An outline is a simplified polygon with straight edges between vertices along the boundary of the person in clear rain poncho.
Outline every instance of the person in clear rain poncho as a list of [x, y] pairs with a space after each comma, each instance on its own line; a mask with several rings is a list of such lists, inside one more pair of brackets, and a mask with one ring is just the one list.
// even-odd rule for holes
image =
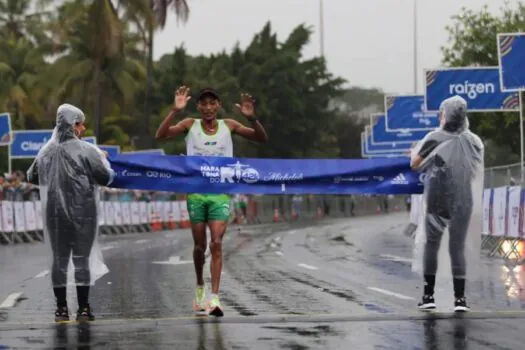
[[[109, 271], [103, 261], [101, 251], [97, 241], [98, 233], [99, 197], [98, 186], [107, 186], [113, 179], [114, 173], [103, 152], [95, 146], [80, 139], [84, 132], [85, 117], [82, 111], [76, 107], [68, 104], [62, 104], [57, 111], [56, 124], [50, 140], [43, 146], [27, 173], [29, 182], [39, 185], [42, 205], [45, 241], [50, 250], [49, 254], [52, 258], [51, 269], [51, 277], [57, 304], [55, 315], [55, 321], [65, 321], [69, 320], [66, 292], [68, 281], [74, 278], [77, 292], [78, 303], [77, 320], [93, 320], [94, 316], [88, 301], [90, 287], [99, 278]], [[74, 272], [69, 269], [74, 265]]]
[[[424, 276], [424, 294], [418, 307], [423, 310], [435, 309], [434, 290], [437, 274], [439, 279], [443, 278], [452, 279], [454, 291], [454, 311], [468, 311], [465, 295], [465, 282], [467, 276], [472, 280], [477, 278], [481, 246], [482, 218], [482, 199], [484, 175], [484, 146], [480, 138], [469, 130], [466, 101], [458, 95], [443, 101], [440, 107], [440, 127], [426, 135], [412, 151], [411, 164], [413, 169], [425, 173], [423, 198], [421, 210], [421, 217], [416, 235], [412, 269]], [[448, 237], [448, 245], [440, 249], [443, 237]], [[438, 273], [438, 260], [440, 268]]]

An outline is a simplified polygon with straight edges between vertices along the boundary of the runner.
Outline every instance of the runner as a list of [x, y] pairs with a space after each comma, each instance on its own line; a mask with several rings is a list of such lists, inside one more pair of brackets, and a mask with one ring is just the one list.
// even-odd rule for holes
[[[254, 106], [255, 100], [248, 94], [241, 94], [241, 104], [235, 105], [244, 117], [248, 119], [252, 127], [247, 127], [232, 119], [217, 119], [217, 114], [221, 107], [221, 102], [219, 94], [211, 88], [202, 89], [199, 93], [197, 99], [197, 109], [201, 115], [201, 119], [186, 118], [174, 125], [170, 125], [176, 116], [182, 112], [190, 99], [188, 87], [183, 86], [176, 90], [173, 108], [161, 124], [156, 133], [156, 140], [163, 140], [186, 134], [186, 141], [187, 155], [233, 157], [233, 144], [231, 134], [235, 133], [249, 140], [263, 143], [268, 140], [267, 134], [255, 115]], [[226, 194], [189, 194], [187, 200], [194, 242], [193, 256], [197, 281], [196, 296], [194, 302], [194, 308], [198, 315], [206, 315], [206, 296], [203, 275], [207, 237], [206, 236], [206, 224], [211, 232], [210, 250], [211, 254], [211, 299], [209, 303], [209, 315], [223, 316], [223, 312], [218, 295], [222, 265], [222, 239], [227, 227], [228, 219], [230, 215], [230, 196]]]

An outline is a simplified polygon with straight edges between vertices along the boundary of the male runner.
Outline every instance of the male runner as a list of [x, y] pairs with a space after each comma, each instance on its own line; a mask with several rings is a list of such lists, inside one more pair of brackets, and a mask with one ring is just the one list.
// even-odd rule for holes
[[[217, 120], [217, 113], [221, 107], [221, 101], [217, 92], [210, 88], [201, 89], [197, 98], [197, 109], [201, 115], [201, 119], [187, 118], [180, 121], [175, 125], [170, 125], [175, 117], [184, 110], [191, 97], [188, 96], [190, 89], [184, 85], [176, 90], [173, 108], [158, 128], [156, 134], [156, 139], [161, 140], [175, 137], [181, 134], [186, 134], [187, 155], [233, 157], [233, 146], [231, 133], [235, 133], [249, 140], [260, 142], [266, 142], [268, 138], [264, 128], [256, 118], [254, 108], [254, 99], [248, 94], [241, 94], [241, 104], [235, 104], [243, 116], [247, 118], [252, 127], [247, 127], [232, 119]], [[226, 194], [189, 194], [187, 200], [194, 242], [193, 256], [197, 282], [196, 297], [194, 301], [194, 307], [197, 314], [206, 314], [205, 291], [203, 276], [203, 268], [205, 261], [206, 241], [206, 224], [209, 228], [211, 233], [210, 251], [212, 259], [210, 264], [212, 285], [212, 290], [209, 315], [224, 316], [218, 295], [222, 266], [222, 239], [225, 232], [230, 214], [230, 196]]]

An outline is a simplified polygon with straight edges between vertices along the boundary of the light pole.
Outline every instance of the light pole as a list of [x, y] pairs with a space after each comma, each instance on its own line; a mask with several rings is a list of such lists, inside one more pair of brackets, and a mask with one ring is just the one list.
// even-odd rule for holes
[[320, 47], [321, 57], [325, 58], [324, 57], [324, 23], [323, 4], [323, 0], [319, 0], [319, 4], [320, 10], [319, 12], [320, 16]]
[[418, 85], [417, 81], [418, 79], [418, 65], [417, 36], [417, 0], [413, 0], [413, 50], [414, 58], [413, 56], [414, 82], [414, 94], [417, 94], [418, 90]]

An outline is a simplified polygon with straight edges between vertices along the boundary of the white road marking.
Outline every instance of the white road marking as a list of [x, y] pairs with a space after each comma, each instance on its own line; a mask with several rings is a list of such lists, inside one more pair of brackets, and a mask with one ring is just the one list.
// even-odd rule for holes
[[409, 300], [415, 300], [415, 298], [394, 292], [379, 288], [373, 287], [368, 287], [368, 289], [374, 291], [387, 295], [396, 297], [400, 299]]
[[281, 252], [279, 251], [278, 251], [274, 253], [276, 253], [276, 255], [283, 256], [285, 255]]
[[23, 293], [21, 292], [16, 292], [18, 293], [13, 293], [8, 296], [0, 305], [0, 309], [3, 308], [12, 308], [16, 303], [23, 295]]
[[154, 261], [151, 263], [156, 264], [172, 265], [176, 265], [189, 264], [194, 262], [191, 260], [180, 260], [180, 257], [178, 256], [172, 256], [166, 261]]
[[288, 235], [293, 235], [297, 232], [294, 230], [290, 231], [289, 230]]
[[101, 251], [104, 251], [116, 248], [119, 245], [116, 243], [110, 243], [101, 248]]
[[149, 242], [149, 240], [143, 239], [135, 241], [136, 244], [140, 244], [144, 243]]
[[412, 259], [394, 255], [386, 254], [381, 254], [380, 257], [385, 259], [399, 262], [403, 262], [412, 263]]
[[44, 277], [48, 275], [50, 271], [49, 270], [45, 270], [41, 272], [34, 277], [36, 278], [40, 278]]
[[318, 268], [314, 266], [309, 265], [301, 263], [299, 263], [298, 266], [301, 267], [312, 270], [318, 270]]

